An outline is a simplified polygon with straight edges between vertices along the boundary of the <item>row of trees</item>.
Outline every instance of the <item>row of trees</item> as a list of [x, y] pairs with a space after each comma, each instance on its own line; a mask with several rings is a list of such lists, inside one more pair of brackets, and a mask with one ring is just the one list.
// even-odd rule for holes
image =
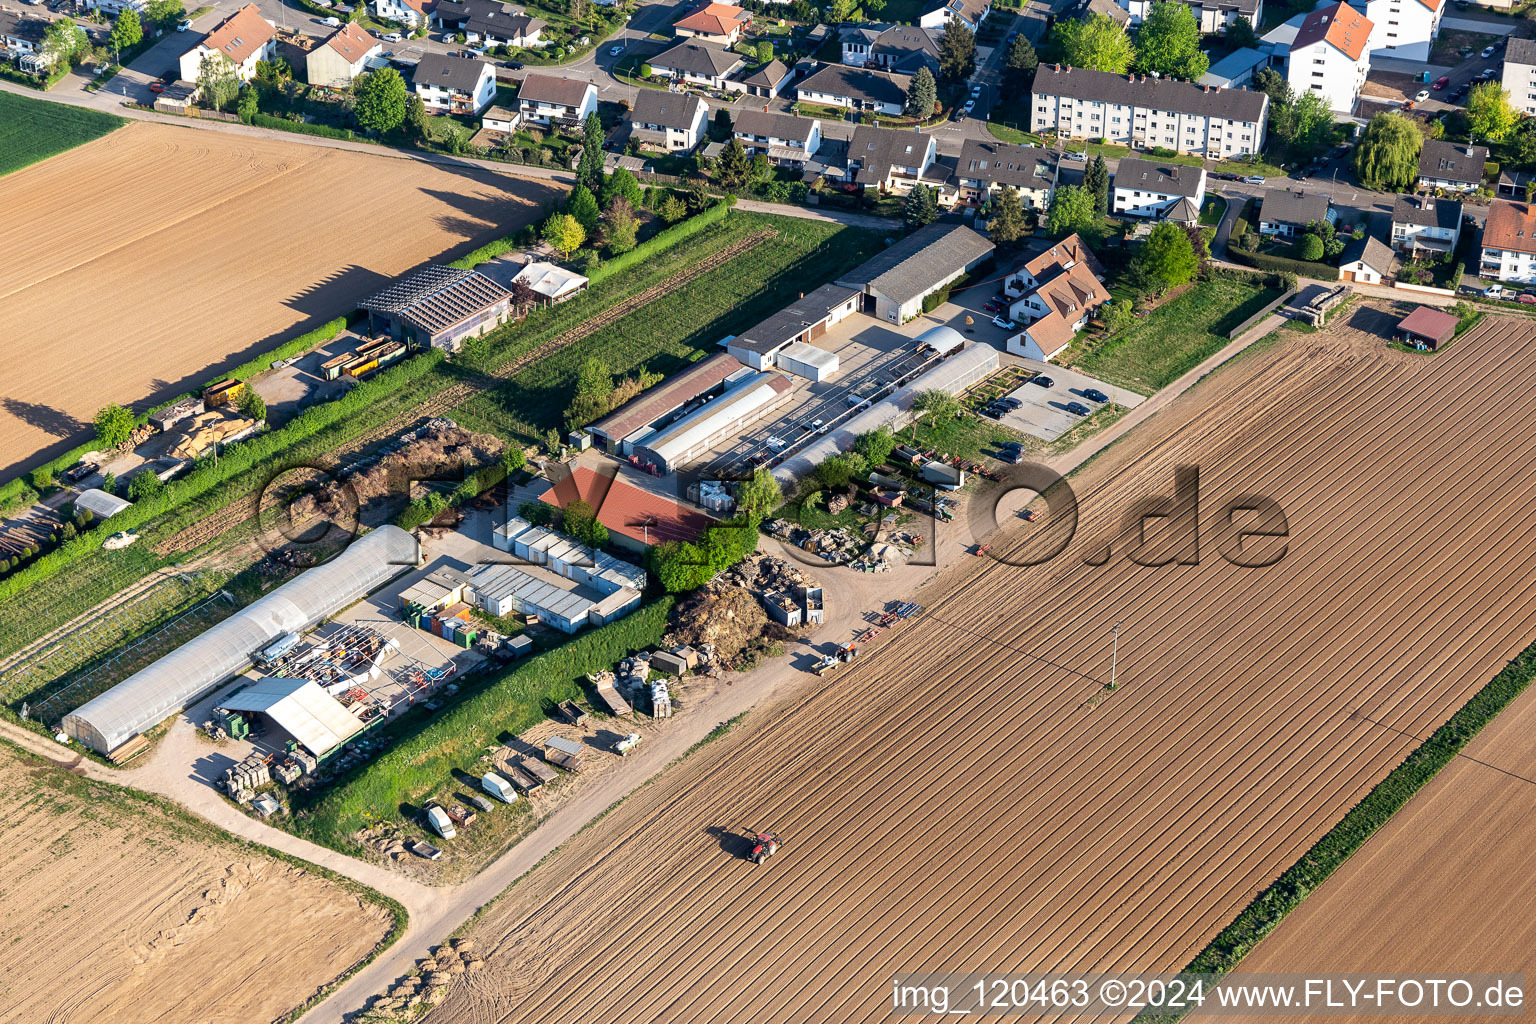
[[1053, 29], [1052, 43], [1064, 63], [1077, 67], [1121, 74], [1132, 72], [1156, 74], [1194, 81], [1209, 70], [1209, 60], [1200, 50], [1200, 27], [1190, 7], [1173, 0], [1157, 0], [1143, 21], [1134, 42], [1118, 21], [1104, 14], [1095, 14], [1086, 19], [1063, 19]]

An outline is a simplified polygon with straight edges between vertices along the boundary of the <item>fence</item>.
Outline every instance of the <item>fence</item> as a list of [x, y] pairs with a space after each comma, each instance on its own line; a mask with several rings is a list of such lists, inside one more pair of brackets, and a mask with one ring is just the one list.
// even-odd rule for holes
[[1456, 296], [1455, 290], [1419, 285], [1398, 281], [1393, 281], [1392, 287], [1408, 291], [1450, 297]]
[[1293, 287], [1264, 307], [1242, 323], [1228, 332], [1227, 336], [1229, 340], [1238, 338], [1271, 315], [1278, 308], [1297, 294], [1297, 289]]

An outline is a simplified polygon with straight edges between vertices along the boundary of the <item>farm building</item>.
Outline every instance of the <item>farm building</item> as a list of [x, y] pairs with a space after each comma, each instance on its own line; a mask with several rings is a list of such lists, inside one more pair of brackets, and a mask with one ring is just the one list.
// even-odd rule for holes
[[593, 587], [605, 594], [623, 589], [644, 590], [647, 584], [647, 575], [644, 569], [599, 550], [595, 550], [551, 529], [534, 526], [522, 517], [512, 516], [494, 531], [493, 540], [494, 546], [532, 564], [545, 567], [561, 576]]
[[288, 633], [300, 632], [340, 610], [419, 562], [420, 554], [417, 539], [405, 531], [387, 524], [356, 540], [337, 557], [298, 576], [65, 716], [62, 731], [98, 752], [109, 754], [197, 699], [250, 664], [253, 654]]
[[442, 266], [428, 266], [359, 304], [369, 314], [368, 330], [371, 335], [382, 333], [416, 347], [440, 348], [450, 352], [457, 351], [465, 338], [480, 336], [504, 322], [509, 315], [511, 292], [476, 271]]
[[641, 592], [627, 587], [607, 593], [566, 578], [546, 568], [530, 565], [487, 564], [479, 566], [469, 574], [476, 603], [487, 613], [499, 616], [512, 614], [537, 616], [541, 624], [549, 625], [569, 634], [589, 625], [602, 625], [621, 617], [638, 606], [641, 600]]
[[272, 677], [262, 679], [224, 699], [219, 706], [220, 710], [262, 715], [298, 742], [317, 758], [324, 758], [363, 728], [362, 722], [317, 683], [307, 679]]
[[723, 392], [709, 401], [663, 426], [633, 439], [631, 443], [632, 460], [644, 467], [651, 467], [662, 474], [672, 473], [707, 452], [718, 441], [759, 419], [791, 398], [793, 388], [786, 377], [770, 371], [759, 371], [729, 382]]
[[[811, 356], [803, 350], [811, 347], [809, 343], [825, 335], [830, 328], [858, 310], [860, 292], [850, 287], [828, 283], [814, 290], [765, 320], [730, 340], [726, 351], [757, 371], [778, 367], [819, 381], [838, 371], [837, 358], [834, 353], [824, 353], [831, 361]], [[779, 359], [798, 345], [789, 361], [806, 363], [805, 372], [793, 365], [784, 365]]]
[[651, 547], [669, 541], [693, 541], [715, 522], [710, 517], [663, 495], [627, 482], [620, 476], [607, 476], [579, 463], [540, 497], [541, 501], [561, 507], [579, 499], [587, 502], [596, 511], [598, 520], [609, 530], [611, 543], [642, 554]]
[[574, 297], [588, 287], [589, 278], [547, 262], [532, 262], [523, 267], [513, 279], [514, 284], [521, 282], [531, 288], [545, 305], [552, 305]]
[[838, 279], [835, 284], [860, 291], [863, 311], [892, 323], [902, 323], [920, 315], [924, 298], [941, 290], [991, 257], [995, 248], [991, 242], [967, 227], [935, 223], [925, 226]]
[[[850, 450], [858, 436], [887, 425], [898, 430], [912, 420], [911, 408], [918, 395], [925, 390], [940, 389], [957, 394], [996, 371], [1000, 364], [998, 352], [989, 345], [971, 344], [961, 349], [886, 398], [873, 404], [787, 459], [773, 470], [775, 478], [785, 487], [810, 474], [817, 465], [831, 457]], [[957, 333], [950, 328], [937, 327], [921, 336], [920, 341], [934, 334], [936, 342], [943, 344], [946, 340], [939, 332]]]
[[698, 362], [638, 396], [607, 416], [585, 428], [603, 450], [613, 455], [628, 458], [632, 453], [632, 444], [635, 439], [678, 418], [722, 393], [731, 381], [745, 376], [750, 372], [735, 355], [719, 353]]
[[1458, 321], [1455, 315], [1427, 306], [1420, 306], [1398, 323], [1394, 336], [1396, 340], [1419, 349], [1434, 351], [1451, 340], [1454, 336]]
[[75, 500], [75, 509], [89, 512], [97, 520], [108, 519], [131, 506], [131, 502], [98, 488], [91, 488], [81, 493]]

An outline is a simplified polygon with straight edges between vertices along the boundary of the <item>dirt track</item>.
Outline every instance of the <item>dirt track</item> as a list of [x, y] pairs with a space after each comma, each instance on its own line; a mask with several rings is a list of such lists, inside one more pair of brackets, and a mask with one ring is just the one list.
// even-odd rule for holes
[[272, 347], [286, 337], [350, 310], [356, 302], [408, 268], [512, 230], [540, 216], [542, 203], [562, 191], [556, 184], [276, 141], [136, 123], [95, 142], [0, 179], [0, 208], [12, 213], [0, 227], [0, 247], [21, 257], [0, 262], [0, 336], [28, 358], [12, 360], [0, 398], [0, 473], [32, 461], [37, 451], [82, 442], [97, 408], [109, 402], [140, 403], [200, 386], [218, 365], [231, 365]]
[[[1485, 682], [1536, 630], [1533, 457], [1536, 353], [1529, 324], [1495, 319], [1435, 357], [1398, 354], [1350, 327], [1289, 340], [1222, 372], [1096, 460], [1074, 483], [1084, 507], [1077, 542], [1057, 561], [1032, 569], [960, 566], [925, 590], [926, 615], [821, 690], [689, 760], [673, 778], [638, 793], [488, 911], [470, 932], [490, 954], [490, 968], [460, 983], [432, 1021], [845, 1021], [885, 1019], [890, 975], [907, 970], [1176, 969], [1409, 750], [1415, 740], [1356, 718], [1354, 712], [1423, 735]], [[1290, 554], [1270, 569], [1237, 569], [1207, 542], [1199, 567], [1086, 566], [1081, 561], [1138, 497], [1170, 493], [1174, 465], [1200, 465], [1205, 530], [1225, 501], [1242, 492], [1274, 496], [1290, 518]], [[780, 829], [787, 845], [766, 869], [752, 869], [732, 835], [754, 825]], [[1119, 691], [1108, 694], [1110, 626], [1121, 621]], [[1364, 305], [1345, 319], [1373, 325], [1380, 314]]]
[[387, 913], [306, 870], [241, 847], [182, 816], [168, 814], [148, 801], [25, 759], [7, 747], [0, 749], [0, 792], [8, 809], [0, 833], [6, 860], [0, 898], [7, 910], [0, 924], [0, 1021], [27, 1024], [96, 1021], [256, 1022], [278, 1019], [369, 952], [390, 928]]

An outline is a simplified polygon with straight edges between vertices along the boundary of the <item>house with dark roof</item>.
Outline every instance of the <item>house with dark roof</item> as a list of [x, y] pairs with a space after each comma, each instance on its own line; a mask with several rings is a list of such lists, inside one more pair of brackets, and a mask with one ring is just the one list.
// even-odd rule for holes
[[35, 16], [29, 13], [0, 7], [0, 44], [14, 55], [24, 55], [39, 52], [50, 22], [48, 18]]
[[1181, 223], [1195, 223], [1205, 194], [1206, 174], [1205, 168], [1132, 158], [1121, 158], [1113, 176], [1111, 209], [1116, 215], [1169, 219]]
[[1306, 226], [1315, 221], [1325, 221], [1331, 224], [1337, 220], [1337, 212], [1333, 209], [1330, 197], [1321, 193], [1304, 194], [1300, 191], [1283, 190], [1267, 192], [1264, 196], [1259, 216], [1259, 227], [1262, 234], [1291, 238], [1302, 233]]
[[1005, 344], [1009, 352], [1031, 358], [1048, 359], [1071, 343], [1074, 336], [1109, 298], [1101, 266], [1080, 236], [1074, 233], [1019, 266], [1006, 277], [1003, 291], [1010, 297], [1009, 318], [1027, 326]]
[[419, 348], [432, 347], [455, 353], [466, 338], [480, 336], [505, 322], [510, 312], [511, 292], [477, 271], [442, 266], [428, 266], [412, 273], [358, 305], [368, 314], [368, 334], [384, 334]]
[[1419, 160], [1418, 187], [1460, 192], [1471, 192], [1481, 186], [1489, 153], [1488, 147], [1437, 140], [1424, 140]]
[[743, 67], [732, 74], [727, 81], [726, 88], [744, 92], [748, 95], [769, 98], [778, 96], [791, 78], [790, 69], [780, 60], [774, 59], [753, 69]]
[[[824, 284], [751, 328], [743, 331], [727, 343], [727, 352], [744, 364], [760, 371], [777, 367], [799, 372], [794, 366], [781, 366], [780, 357], [792, 348], [803, 349], [825, 335], [830, 328], [858, 311], [860, 291], [852, 287], [840, 284]], [[838, 361], [834, 353], [826, 353], [827, 361], [808, 354], [809, 360], [821, 363], [827, 375], [836, 372]]]
[[591, 113], [597, 110], [597, 89], [591, 82], [548, 74], [530, 73], [523, 79], [518, 92], [518, 110], [523, 120], [546, 125], [561, 124], [572, 126], [579, 124]]
[[[1204, 34], [1224, 34], [1240, 18], [1246, 18], [1256, 30], [1262, 20], [1262, 0], [1176, 0], [1189, 8]], [[1154, 0], [1119, 0], [1126, 10], [1131, 26], [1140, 25], [1150, 13]]]
[[898, 324], [909, 321], [921, 313], [923, 300], [990, 260], [995, 250], [993, 243], [969, 228], [961, 225], [934, 223], [919, 229], [837, 279], [835, 284], [854, 289], [862, 294], [861, 309], [879, 319]]
[[742, 111], [734, 118], [733, 133], [750, 155], [764, 154], [773, 166], [803, 167], [806, 161], [817, 153], [821, 140], [821, 122], [817, 119], [769, 111]]
[[726, 78], [744, 65], [744, 58], [715, 43], [698, 40], [685, 40], [648, 59], [654, 75], [670, 77], [679, 82], [723, 90], [727, 88]]
[[1320, 95], [1331, 111], [1347, 115], [1352, 114], [1370, 67], [1369, 45], [1375, 25], [1370, 19], [1345, 3], [1341, 2], [1312, 11], [1306, 16], [1292, 41], [1287, 69], [1287, 80], [1294, 94], [1309, 90]]
[[826, 65], [796, 85], [796, 97], [802, 101], [858, 111], [868, 110], [893, 115], [900, 115], [905, 107], [910, 81], [909, 77], [865, 68], [854, 68], [841, 65]]
[[1263, 149], [1269, 114], [1269, 99], [1263, 92], [1241, 89], [1227, 89], [1141, 75], [1119, 75], [1058, 65], [1041, 65], [1035, 76], [1031, 97], [1031, 132], [1052, 132], [1063, 138], [1092, 139], [1143, 149], [1158, 147], [1218, 158], [1233, 158], [1257, 153]]
[[1385, 279], [1390, 279], [1394, 256], [1390, 248], [1382, 241], [1374, 236], [1367, 234], [1360, 238], [1347, 241], [1341, 256], [1339, 280], [1348, 283], [1379, 284]]
[[696, 147], [705, 134], [709, 107], [698, 95], [648, 89], [640, 89], [627, 119], [631, 127], [631, 138], [639, 140], [643, 145], [666, 152], [689, 153]]
[[1455, 200], [1439, 199], [1426, 195], [1398, 196], [1393, 208], [1391, 238], [1393, 248], [1410, 250], [1425, 249], [1453, 253], [1459, 240], [1462, 218], [1462, 203]]
[[729, 46], [735, 43], [751, 23], [752, 13], [732, 4], [712, 2], [673, 23], [673, 30], [678, 37], [691, 38]]
[[1517, 110], [1527, 115], [1536, 115], [1536, 40], [1508, 36], [1503, 62], [1501, 83], [1510, 95], [1510, 100]]
[[179, 58], [179, 72], [181, 80], [197, 82], [204, 56], [217, 53], [229, 59], [240, 81], [246, 82], [255, 77], [257, 62], [274, 60], [276, 52], [276, 28], [265, 19], [256, 4], [248, 4], [229, 16]]
[[1059, 155], [1040, 147], [1004, 143], [988, 137], [967, 139], [962, 145], [957, 165], [957, 182], [960, 200], [982, 203], [994, 198], [1003, 187], [1011, 187], [1018, 191], [1026, 209], [1042, 210], [1047, 208], [1055, 189], [1059, 172]]
[[855, 67], [870, 67], [899, 74], [912, 75], [925, 66], [937, 76], [939, 65], [939, 32], [919, 26], [901, 25], [855, 25], [844, 32], [841, 40], [842, 64]]
[[941, 0], [936, 4], [932, 5], [919, 16], [918, 22], [919, 26], [931, 29], [942, 30], [954, 22], [960, 24], [973, 32], [977, 31], [990, 12], [991, 6], [990, 0]]
[[1523, 284], [1536, 283], [1536, 208], [1524, 202], [1495, 201], [1491, 204], [1483, 235], [1478, 276]]
[[548, 45], [541, 34], [548, 24], [510, 6], [493, 0], [440, 0], [433, 9], [433, 20], [440, 26], [450, 31], [462, 32], [468, 42], [492, 46], [532, 48]]
[[322, 43], [310, 50], [305, 56], [306, 78], [311, 85], [336, 89], [348, 87], [357, 76], [365, 70], [368, 60], [382, 52], [382, 42], [369, 34], [354, 22], [348, 22]]
[[936, 156], [936, 143], [933, 134], [868, 125], [860, 125], [855, 128], [848, 145], [846, 158], [848, 176], [855, 184], [890, 191], [907, 192], [915, 185], [924, 182]]
[[496, 94], [494, 66], [487, 61], [428, 51], [423, 54], [412, 74], [412, 86], [429, 113], [439, 114], [478, 115], [490, 105]]

